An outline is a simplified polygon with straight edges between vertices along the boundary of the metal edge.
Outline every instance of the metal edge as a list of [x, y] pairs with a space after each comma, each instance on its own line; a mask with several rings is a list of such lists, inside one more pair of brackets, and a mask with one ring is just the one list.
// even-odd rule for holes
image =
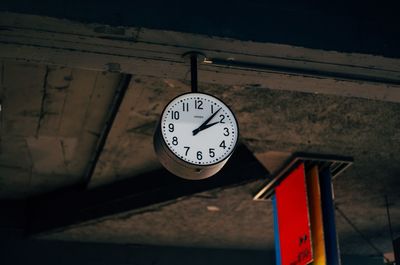
[[274, 187], [276, 187], [296, 164], [301, 161], [315, 161], [332, 163], [333, 162], [344, 164], [344, 167], [335, 174], [332, 179], [334, 180], [339, 175], [353, 164], [354, 160], [351, 156], [345, 156], [320, 154], [297, 152], [292, 155], [283, 165], [277, 172], [277, 173], [273, 175], [272, 180], [265, 182], [262, 187], [253, 197], [253, 201], [264, 201], [272, 195]]

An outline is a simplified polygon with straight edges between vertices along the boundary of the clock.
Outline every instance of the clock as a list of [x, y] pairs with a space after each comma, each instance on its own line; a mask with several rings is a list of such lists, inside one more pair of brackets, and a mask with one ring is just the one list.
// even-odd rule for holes
[[228, 106], [219, 99], [208, 94], [202, 93], [188, 93], [179, 96], [170, 101], [165, 108], [162, 114], [154, 135], [154, 145], [155, 151], [161, 163], [167, 170], [180, 177], [187, 179], [203, 179], [212, 176], [220, 170], [232, 154], [237, 144], [239, 131], [237, 121], [233, 113]]

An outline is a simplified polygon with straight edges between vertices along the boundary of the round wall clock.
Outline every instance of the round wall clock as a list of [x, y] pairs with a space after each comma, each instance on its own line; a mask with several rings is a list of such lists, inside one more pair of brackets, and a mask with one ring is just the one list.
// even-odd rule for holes
[[233, 152], [237, 144], [239, 131], [236, 119], [229, 107], [216, 97], [202, 93], [187, 93], [174, 98], [165, 108], [162, 115], [154, 136], [154, 147], [160, 161], [165, 168], [177, 176], [187, 179], [203, 179], [211, 176], [218, 172], [227, 161]]

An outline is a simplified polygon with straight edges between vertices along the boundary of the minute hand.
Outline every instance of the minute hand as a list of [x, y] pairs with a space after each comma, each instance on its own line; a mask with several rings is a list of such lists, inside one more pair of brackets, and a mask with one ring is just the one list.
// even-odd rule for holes
[[[220, 108], [207, 119], [196, 129], [192, 131], [193, 135], [195, 135], [199, 133], [201, 131], [205, 129], [211, 127], [206, 125], [215, 117], [215, 115], [222, 109]], [[215, 124], [217, 123], [213, 123], [211, 126]]]

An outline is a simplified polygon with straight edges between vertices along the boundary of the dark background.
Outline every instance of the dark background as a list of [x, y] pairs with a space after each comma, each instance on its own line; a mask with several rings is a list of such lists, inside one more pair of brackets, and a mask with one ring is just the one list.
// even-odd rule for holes
[[160, 0], [138, 1], [96, 1], [92, 0], [86, 1], [67, 0], [55, 1], [4, 0], [0, 4], [0, 11], [6, 11], [24, 13], [71, 19], [83, 22], [108, 24], [115, 26], [132, 26], [162, 29], [203, 34], [207, 35], [229, 37], [237, 39], [279, 43], [328, 50], [374, 54], [392, 57], [400, 57], [400, 19], [398, 5], [398, 1], [266, 1], [259, 0], [213, 1], [164, 1]]

